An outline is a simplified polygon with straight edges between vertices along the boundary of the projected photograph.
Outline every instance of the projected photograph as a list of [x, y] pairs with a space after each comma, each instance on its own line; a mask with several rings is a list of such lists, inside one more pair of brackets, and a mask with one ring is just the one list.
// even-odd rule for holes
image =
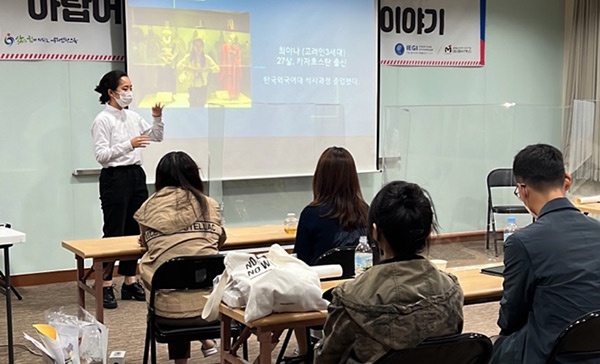
[[167, 151], [182, 150], [201, 159], [210, 159], [214, 177], [231, 178], [252, 178], [298, 174], [312, 175], [317, 160], [325, 148], [334, 145], [344, 146], [353, 153], [359, 171], [374, 170], [377, 152], [378, 108], [378, 1], [374, 0], [125, 0], [125, 17], [126, 69], [132, 80], [135, 96], [133, 109], [147, 118], [151, 118], [151, 106], [157, 102], [164, 103], [165, 139], [160, 143], [155, 143], [144, 151], [144, 166], [155, 165]]
[[[250, 15], [246, 12], [195, 11], [172, 9], [163, 9], [159, 12], [151, 8], [133, 8], [131, 16], [133, 22], [128, 37], [128, 67], [137, 69], [136, 73], [143, 75], [142, 80], [138, 77], [132, 80], [136, 93], [136, 107], [149, 108], [158, 101], [171, 107], [188, 108], [222, 107], [231, 108], [247, 108], [252, 106], [251, 85], [251, 36], [249, 31]], [[137, 94], [142, 89], [143, 95]]]

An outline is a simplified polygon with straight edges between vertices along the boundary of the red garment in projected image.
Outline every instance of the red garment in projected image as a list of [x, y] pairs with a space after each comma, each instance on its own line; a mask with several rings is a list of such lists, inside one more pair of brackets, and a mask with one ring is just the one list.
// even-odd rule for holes
[[223, 44], [221, 51], [221, 65], [220, 78], [223, 88], [229, 92], [229, 98], [238, 98], [240, 94], [241, 88], [242, 71], [241, 64], [241, 48], [237, 41], [233, 41], [235, 42]]

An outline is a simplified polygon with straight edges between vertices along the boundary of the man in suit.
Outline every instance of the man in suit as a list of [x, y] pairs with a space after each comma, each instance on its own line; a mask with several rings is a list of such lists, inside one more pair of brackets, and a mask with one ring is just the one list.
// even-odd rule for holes
[[600, 222], [584, 215], [564, 196], [571, 185], [571, 176], [565, 172], [562, 153], [553, 146], [541, 144], [527, 146], [514, 157], [513, 170], [517, 183], [515, 194], [536, 219], [534, 223], [512, 234], [504, 244], [504, 293], [500, 305], [498, 324], [501, 330], [500, 335], [495, 342], [492, 363], [544, 363], [548, 357], [558, 336], [572, 321], [589, 312], [600, 309]]

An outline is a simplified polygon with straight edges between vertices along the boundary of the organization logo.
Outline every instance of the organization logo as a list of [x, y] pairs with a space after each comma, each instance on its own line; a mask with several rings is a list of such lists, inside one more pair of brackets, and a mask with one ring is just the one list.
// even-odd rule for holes
[[405, 46], [401, 43], [397, 43], [394, 48], [395, 53], [399, 56], [402, 56], [405, 52]]
[[449, 45], [445, 47], [444, 50], [446, 54], [448, 54], [452, 53], [453, 50], [452, 45]]
[[10, 35], [12, 34], [8, 33], [7, 34], [4, 38], [4, 44], [10, 47], [11, 46], [15, 43], [15, 38]]

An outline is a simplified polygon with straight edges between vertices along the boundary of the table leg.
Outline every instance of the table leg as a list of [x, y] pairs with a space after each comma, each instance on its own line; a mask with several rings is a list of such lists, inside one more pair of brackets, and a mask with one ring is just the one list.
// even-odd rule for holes
[[[13, 285], [10, 289], [14, 294], [17, 298], [18, 300], [22, 300], [22, 297]], [[6, 279], [1, 270], [0, 272], [0, 280], [4, 281], [5, 283]]]
[[104, 323], [103, 318], [103, 272], [104, 274], [103, 267], [103, 263], [99, 262], [94, 259], [93, 265], [94, 271], [95, 281], [94, 286], [95, 284], [95, 290], [96, 312], [96, 318], [100, 323]]
[[273, 347], [272, 342], [272, 331], [263, 331], [259, 328], [256, 333], [258, 337], [259, 345], [259, 364], [271, 364], [271, 356]]
[[220, 315], [221, 327], [221, 349], [220, 347], [221, 364], [226, 364], [227, 362], [225, 358], [225, 353], [230, 352], [231, 348], [231, 318], [225, 315]]
[[4, 246], [4, 259], [5, 273], [6, 295], [6, 303], [7, 325], [8, 347], [9, 364], [14, 364], [14, 352], [12, 318], [12, 308], [11, 293], [10, 289], [11, 285], [10, 278], [10, 268], [9, 249], [10, 245], [6, 245], [8, 246]]
[[78, 305], [85, 309], [85, 291], [81, 284], [86, 284], [85, 273], [84, 263], [84, 259], [76, 255], [75, 256], [77, 263], [77, 274], [78, 286], [77, 284], [78, 290]]

